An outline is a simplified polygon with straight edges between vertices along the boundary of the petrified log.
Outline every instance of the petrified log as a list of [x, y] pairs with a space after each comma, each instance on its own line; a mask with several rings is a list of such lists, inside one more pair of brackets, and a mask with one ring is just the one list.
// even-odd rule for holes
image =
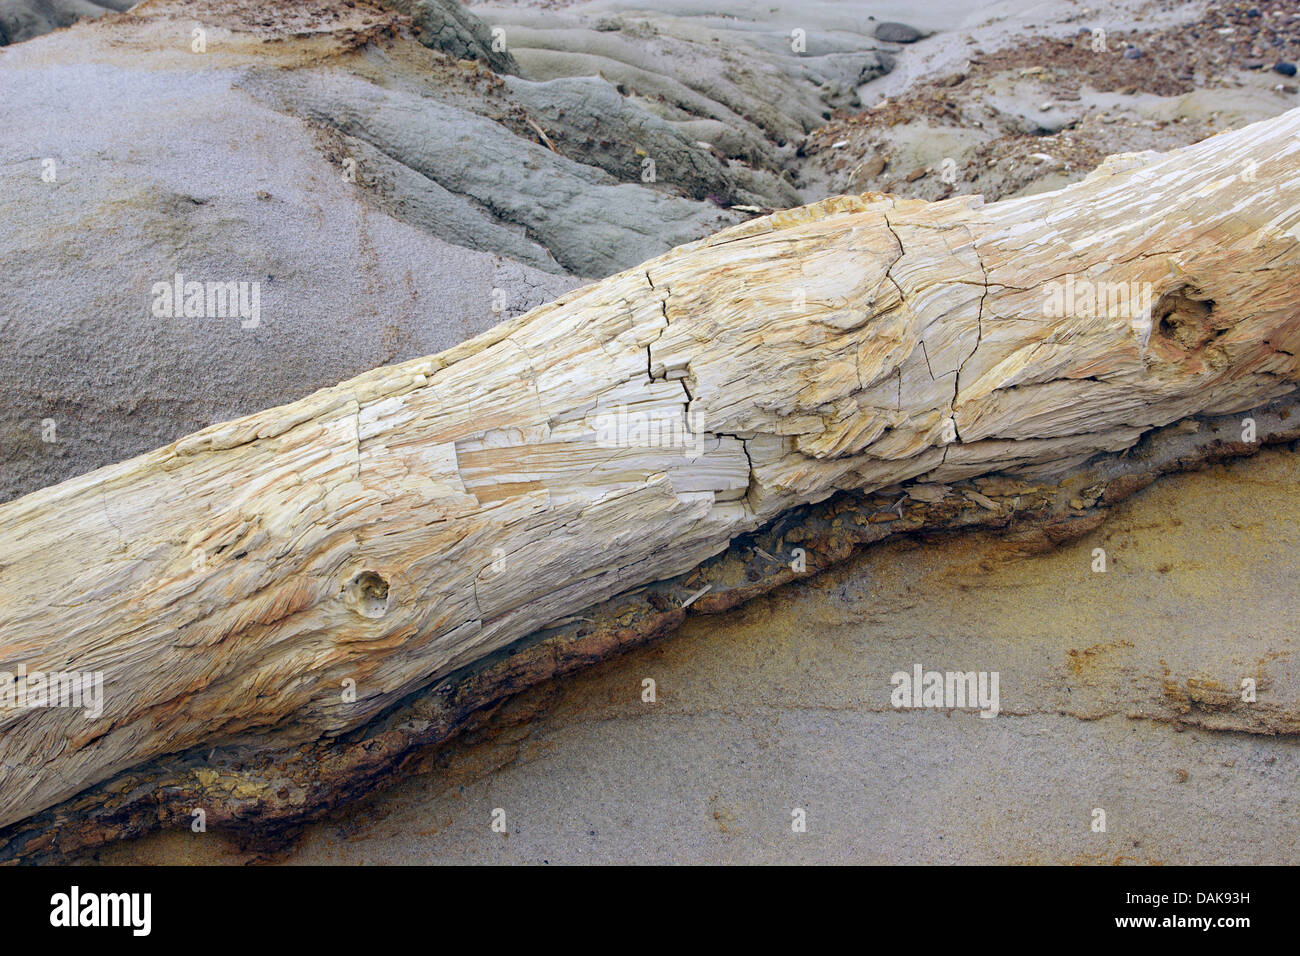
[[[0, 831], [0, 861], [74, 860], [103, 844], [166, 827], [189, 831], [201, 809], [208, 829], [236, 835], [262, 851], [279, 852], [306, 821], [442, 760], [438, 744], [479, 728], [489, 734], [532, 716], [556, 696], [553, 688], [516, 698], [520, 691], [662, 637], [693, 616], [722, 613], [784, 584], [848, 560], [858, 549], [910, 537], [969, 531], [996, 532], [1010, 549], [1033, 554], [1095, 530], [1113, 507], [1160, 476], [1253, 454], [1266, 445], [1300, 441], [1300, 390], [1283, 399], [1238, 415], [1192, 417], [1149, 432], [1132, 449], [1100, 455], [1056, 481], [988, 475], [947, 485], [911, 482], [872, 493], [843, 491], [822, 502], [787, 512], [760, 530], [733, 540], [726, 550], [683, 575], [627, 592], [466, 665], [411, 695], [344, 735], [283, 747], [272, 730], [242, 743], [195, 748], [148, 761]], [[1146, 719], [1213, 729], [1266, 734], [1300, 734], [1300, 710], [1291, 698], [1245, 703], [1236, 693], [1208, 688], [1202, 674], [1174, 670], [1138, 710]], [[1256, 431], [1254, 443], [1243, 439], [1245, 418]], [[1131, 712], [1116, 701], [1116, 713]]]
[[287, 748], [345, 735], [407, 695], [527, 635], [631, 589], [684, 573], [784, 512], [834, 495], [994, 474], [1041, 478], [1136, 444], [1145, 432], [1191, 415], [1241, 412], [1292, 391], [1300, 377], [1300, 293], [1291, 280], [1299, 260], [1300, 192], [1296, 179], [1300, 110], [1169, 154], [1114, 157], [1083, 182], [1051, 194], [987, 205], [970, 196], [932, 204], [881, 196], [841, 197], [735, 227], [564, 297], [445, 353], [377, 370], [294, 403], [209, 428], [156, 451], [0, 506], [0, 666], [9, 671], [103, 674], [102, 715], [49, 705], [0, 711], [0, 825], [21, 820], [135, 765], [194, 748], [272, 740]]

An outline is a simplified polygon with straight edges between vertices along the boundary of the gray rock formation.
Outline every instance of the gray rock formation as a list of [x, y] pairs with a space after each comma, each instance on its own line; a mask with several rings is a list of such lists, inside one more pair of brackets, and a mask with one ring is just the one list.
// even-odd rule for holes
[[72, 24], [83, 18], [96, 18], [106, 13], [126, 10], [139, 0], [105, 0], [98, 2], [91, 0], [0, 0], [0, 46], [24, 41]]
[[895, 43], [914, 43], [925, 35], [919, 30], [906, 24], [895, 22], [880, 22], [875, 29], [874, 36], [881, 41]]
[[887, 71], [893, 62], [870, 36], [847, 28], [822, 32], [806, 19], [783, 23], [778, 20], [734, 19], [700, 15], [629, 12], [601, 18], [568, 12], [538, 11], [508, 6], [485, 5], [475, 9], [485, 21], [503, 30], [511, 52], [532, 78], [541, 80], [583, 75], [601, 75], [651, 111], [672, 122], [705, 118], [725, 123], [778, 147], [792, 145], [827, 118], [832, 107], [856, 105], [856, 87]]
[[646, 158], [654, 159], [656, 179], [679, 188], [693, 198], [722, 197], [745, 203], [777, 208], [799, 204], [798, 191], [768, 168], [777, 165], [774, 156], [755, 138], [753, 150], [740, 149], [761, 168], [754, 169], [741, 162], [729, 163], [723, 149], [701, 148], [702, 137], [722, 135], [727, 128], [695, 128], [696, 138], [692, 137], [689, 124], [668, 122], [618, 93], [614, 86], [599, 76], [562, 78], [538, 83], [510, 77], [505, 83], [512, 97], [546, 128], [558, 148], [567, 155], [581, 156], [584, 162], [601, 168], [623, 182], [640, 180]]
[[712, 232], [737, 218], [714, 207], [617, 180], [601, 170], [574, 161], [522, 139], [486, 117], [398, 90], [386, 89], [340, 71], [252, 72], [240, 82], [243, 89], [274, 107], [363, 140], [395, 162], [486, 209], [503, 222], [521, 225], [528, 236], [548, 250], [564, 269], [579, 276], [600, 277], [627, 268], [670, 247]]
[[518, 74], [520, 70], [518, 64], [508, 50], [497, 49], [490, 29], [458, 0], [381, 0], [387, 6], [411, 17], [419, 32], [419, 39], [424, 45], [459, 58], [483, 60], [496, 72]]

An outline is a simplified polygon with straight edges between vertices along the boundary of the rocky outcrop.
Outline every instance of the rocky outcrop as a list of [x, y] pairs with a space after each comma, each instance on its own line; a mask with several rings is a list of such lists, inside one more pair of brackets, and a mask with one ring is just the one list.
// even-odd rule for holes
[[[500, 124], [478, 114], [400, 90], [388, 89], [339, 71], [302, 71], [290, 74], [258, 72], [243, 78], [239, 87], [277, 110], [366, 142], [392, 161], [481, 209], [490, 210], [495, 221], [521, 227], [522, 234], [549, 252], [564, 270], [579, 276], [603, 276], [658, 253], [665, 247], [688, 241], [729, 220], [713, 204], [696, 202], [632, 183], [621, 183], [607, 173], [521, 139]], [[458, 232], [447, 231], [442, 238], [458, 238]]]
[[676, 124], [708, 119], [740, 131], [747, 139], [793, 150], [802, 136], [828, 119], [832, 108], [856, 105], [857, 87], [889, 70], [892, 56], [871, 35], [843, 22], [819, 30], [816, 16], [793, 18], [787, 23], [734, 17], [673, 15], [643, 11], [594, 16], [566, 11], [539, 11], [487, 4], [475, 9], [485, 21], [501, 29], [517, 60], [532, 78], [540, 80], [582, 75], [600, 75], [649, 110]]
[[100, 3], [93, 0], [0, 0], [0, 46], [22, 42], [74, 23], [82, 19], [99, 17], [107, 13], [127, 10], [140, 0], [104, 0]]
[[386, 5], [410, 17], [422, 44], [458, 58], [483, 60], [495, 72], [516, 74], [520, 72], [519, 65], [502, 43], [495, 41], [489, 28], [459, 0], [384, 0]]

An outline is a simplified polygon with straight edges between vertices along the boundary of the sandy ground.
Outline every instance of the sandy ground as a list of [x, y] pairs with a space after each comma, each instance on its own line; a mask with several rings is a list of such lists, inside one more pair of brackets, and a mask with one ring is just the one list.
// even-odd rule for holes
[[[1094, 534], [1047, 556], [1017, 557], [998, 538], [977, 536], [874, 549], [843, 568], [715, 619], [697, 619], [660, 644], [520, 696], [482, 733], [447, 750], [432, 769], [308, 829], [293, 850], [269, 858], [284, 863], [620, 862], [1300, 863], [1300, 742], [1293, 737], [1204, 731], [1183, 692], [1198, 683], [1236, 688], [1243, 673], [1259, 677], [1259, 705], [1296, 709], [1296, 608], [1300, 457], [1274, 450], [1248, 461], [1167, 480], [1134, 497]], [[989, 720], [972, 711], [894, 710], [889, 676], [916, 664], [929, 669], [998, 671], [1001, 713]], [[97, 855], [102, 862], [253, 862], [264, 857], [216, 833], [169, 832]], [[791, 832], [793, 809], [807, 810], [808, 832]], [[1097, 546], [1110, 555], [1107, 573], [1091, 570]], [[508, 834], [490, 829], [495, 808], [505, 810]], [[645, 678], [657, 682], [657, 702], [640, 700]], [[1095, 808], [1106, 812], [1106, 833], [1092, 831]]]

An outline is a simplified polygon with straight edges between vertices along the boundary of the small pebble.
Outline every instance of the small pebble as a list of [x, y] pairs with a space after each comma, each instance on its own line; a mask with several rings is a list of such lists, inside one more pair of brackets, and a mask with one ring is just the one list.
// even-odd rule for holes
[[894, 22], [882, 22], [876, 25], [874, 33], [876, 39], [886, 42], [903, 43], [912, 43], [922, 38], [923, 34], [917, 29], [905, 24]]

